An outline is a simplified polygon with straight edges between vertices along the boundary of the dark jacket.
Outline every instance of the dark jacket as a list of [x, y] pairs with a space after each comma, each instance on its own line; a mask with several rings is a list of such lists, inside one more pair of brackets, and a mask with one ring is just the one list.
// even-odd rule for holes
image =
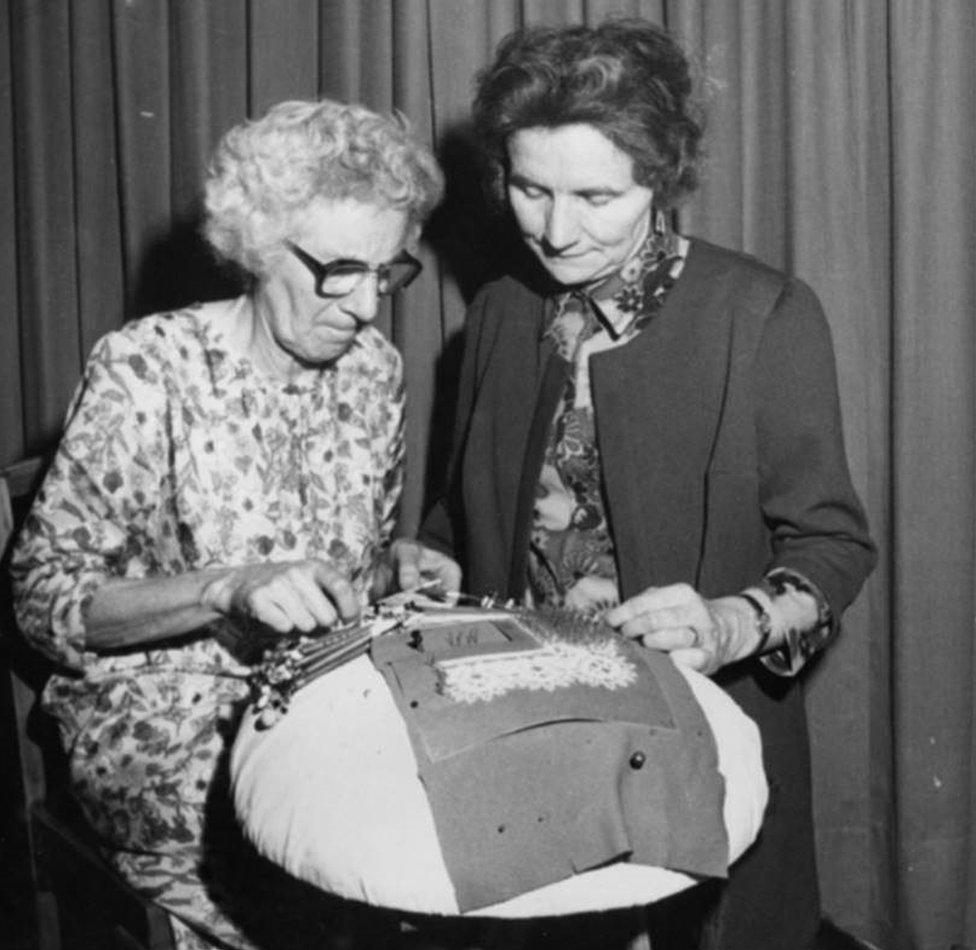
[[[742, 255], [694, 240], [680, 278], [651, 324], [629, 344], [592, 356], [590, 366], [596, 431], [622, 594], [626, 599], [653, 585], [688, 582], [708, 598], [735, 593], [777, 565], [793, 568], [820, 587], [838, 618], [858, 592], [876, 559], [864, 514], [850, 481], [842, 435], [834, 360], [828, 326], [814, 293], [804, 284]], [[534, 493], [543, 459], [545, 438], [567, 370], [543, 337], [544, 300], [524, 284], [505, 277], [483, 288], [470, 308], [460, 383], [451, 486], [421, 527], [424, 541], [455, 553], [464, 568], [466, 591], [520, 597], [525, 588], [525, 567]], [[725, 669], [717, 678], [757, 722], [762, 733], [773, 802], [759, 844], [735, 868], [719, 920], [723, 950], [798, 947], [819, 914], [810, 817], [808, 750], [801, 690], [795, 681], [778, 680], [753, 661]], [[753, 928], [737, 943], [742, 914], [769, 921], [768, 943]]]

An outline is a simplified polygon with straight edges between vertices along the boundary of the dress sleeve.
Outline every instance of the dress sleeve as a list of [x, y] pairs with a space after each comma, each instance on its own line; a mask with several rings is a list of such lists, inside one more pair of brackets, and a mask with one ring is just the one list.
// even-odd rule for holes
[[23, 635], [39, 650], [57, 662], [79, 669], [85, 664], [85, 610], [96, 589], [112, 576], [142, 577], [159, 570], [147, 529], [159, 506], [165, 451], [161, 420], [159, 374], [126, 336], [113, 332], [96, 344], [71, 404], [62, 440], [17, 542], [11, 564], [17, 620]]
[[815, 294], [801, 281], [790, 281], [765, 324], [757, 361], [757, 428], [762, 510], [772, 538], [773, 557], [769, 571], [785, 570], [805, 579], [826, 603], [832, 623], [804, 648], [808, 653], [789, 662], [789, 673], [796, 673], [809, 654], [823, 647], [836, 633], [841, 614], [857, 594], [876, 561], [876, 550], [868, 532], [866, 517], [850, 479], [843, 438], [834, 356], [828, 325]]

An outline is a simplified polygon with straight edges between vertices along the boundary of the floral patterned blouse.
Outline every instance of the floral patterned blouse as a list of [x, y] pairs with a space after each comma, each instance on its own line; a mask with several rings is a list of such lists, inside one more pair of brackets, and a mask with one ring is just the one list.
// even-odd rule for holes
[[303, 386], [261, 376], [247, 359], [232, 356], [222, 343], [221, 322], [245, 304], [243, 298], [143, 318], [107, 335], [95, 346], [70, 411], [63, 440], [19, 541], [12, 566], [19, 624], [33, 645], [60, 663], [91, 676], [149, 665], [241, 675], [242, 668], [212, 636], [205, 636], [123, 653], [98, 655], [85, 649], [84, 609], [94, 590], [110, 578], [176, 574], [206, 567], [320, 556], [366, 583], [369, 566], [391, 534], [402, 483], [403, 437], [402, 365], [398, 352], [374, 328], [364, 328], [349, 351]]
[[105, 336], [95, 347], [75, 397], [61, 444], [15, 549], [11, 568], [19, 625], [33, 645], [67, 669], [49, 680], [42, 703], [59, 721], [72, 779], [87, 817], [113, 851], [112, 859], [129, 880], [191, 926], [239, 947], [251, 946], [201, 882], [205, 813], [238, 703], [247, 696], [247, 667], [221, 645], [222, 620], [195, 634], [124, 651], [97, 654], [86, 649], [84, 614], [94, 591], [111, 578], [173, 575], [214, 566], [323, 557], [368, 591], [371, 567], [393, 531], [403, 475], [403, 394], [401, 357], [375, 328], [365, 327], [341, 358], [295, 385], [261, 375], [248, 359], [231, 354], [221, 329], [240, 317], [245, 297], [143, 318]]

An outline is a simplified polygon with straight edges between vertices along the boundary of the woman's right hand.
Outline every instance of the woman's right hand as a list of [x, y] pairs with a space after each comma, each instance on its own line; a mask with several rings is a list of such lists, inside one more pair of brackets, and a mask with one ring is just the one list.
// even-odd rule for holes
[[251, 564], [232, 569], [211, 581], [203, 588], [201, 604], [225, 616], [257, 621], [283, 634], [295, 630], [307, 632], [318, 626], [332, 626], [338, 621], [346, 622], [355, 619], [361, 610], [358, 595], [349, 580], [324, 560], [314, 558], [300, 561]]

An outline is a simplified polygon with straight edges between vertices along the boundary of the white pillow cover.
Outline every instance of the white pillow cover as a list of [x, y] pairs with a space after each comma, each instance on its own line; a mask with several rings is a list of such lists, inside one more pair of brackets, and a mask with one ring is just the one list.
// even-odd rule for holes
[[[311, 683], [293, 698], [289, 712], [270, 729], [258, 729], [253, 712], [246, 715], [233, 747], [231, 767], [235, 805], [245, 831], [260, 853], [296, 877], [331, 893], [384, 907], [422, 913], [457, 915], [459, 906], [439, 847], [433, 817], [421, 782], [408, 733], [385, 681], [364, 655]], [[706, 677], [680, 667], [716, 738], [719, 769], [725, 780], [724, 821], [729, 835], [730, 862], [741, 856], [758, 834], [767, 800], [758, 729], [727, 694]], [[648, 904], [694, 885], [693, 877], [666, 868], [617, 863], [565, 879], [477, 911], [472, 915], [513, 918], [570, 914]]]

